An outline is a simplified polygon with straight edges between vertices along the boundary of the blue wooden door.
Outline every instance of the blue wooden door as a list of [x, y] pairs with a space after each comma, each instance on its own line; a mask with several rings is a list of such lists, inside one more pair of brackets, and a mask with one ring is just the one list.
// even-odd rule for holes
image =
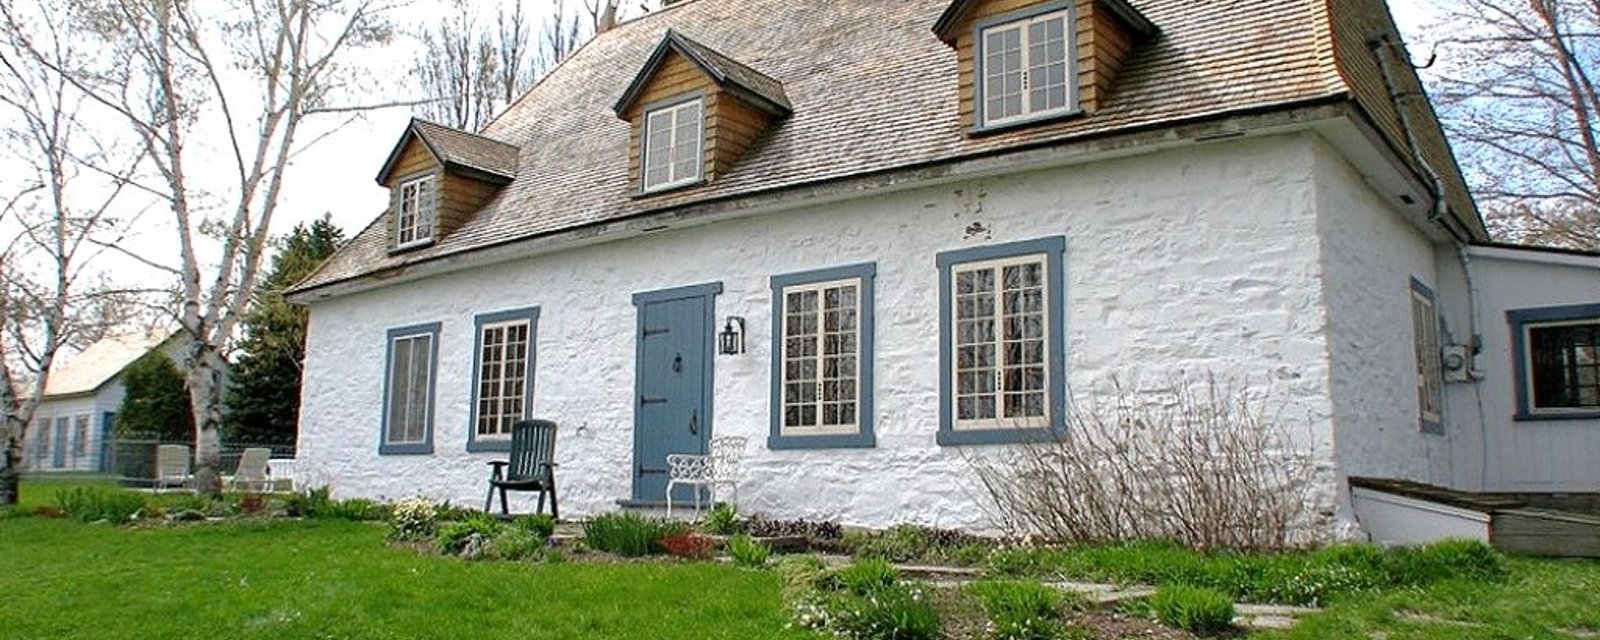
[[55, 422], [54, 432], [53, 461], [53, 467], [59, 469], [66, 467], [66, 456], [68, 444], [69, 419], [64, 417], [58, 417]]
[[[667, 477], [666, 455], [676, 453], [701, 454], [705, 452], [710, 430], [711, 363], [710, 358], [712, 293], [703, 290], [678, 297], [671, 292], [638, 295], [639, 332], [637, 345], [633, 498], [638, 501], [655, 502], [664, 500]], [[692, 499], [692, 488], [679, 487], [674, 499]]]

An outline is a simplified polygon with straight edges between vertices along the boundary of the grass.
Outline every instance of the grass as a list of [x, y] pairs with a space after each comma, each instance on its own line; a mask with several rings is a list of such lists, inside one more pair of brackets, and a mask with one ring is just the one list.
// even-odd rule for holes
[[[111, 629], [118, 638], [328, 638], [803, 638], [809, 636], [783, 629], [787, 617], [779, 602], [779, 578], [774, 574], [699, 563], [544, 564], [461, 561], [386, 547], [384, 525], [341, 521], [251, 521], [171, 527], [112, 527], [61, 519], [17, 518], [0, 520], [0, 594], [0, 638], [105, 638]], [[23, 499], [28, 505], [49, 504], [57, 484], [25, 482]]]

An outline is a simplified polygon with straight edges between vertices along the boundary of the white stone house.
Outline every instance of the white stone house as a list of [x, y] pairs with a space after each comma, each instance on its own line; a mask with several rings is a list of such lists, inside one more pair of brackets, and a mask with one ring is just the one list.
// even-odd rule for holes
[[181, 356], [182, 341], [175, 331], [160, 330], [115, 335], [99, 340], [54, 368], [23, 444], [25, 468], [32, 472], [110, 472], [110, 461], [105, 446], [114, 432], [115, 417], [126, 395], [121, 373], [127, 366], [153, 350], [160, 350], [175, 361]]
[[[905, 521], [950, 527], [986, 527], [964, 454], [1063, 429], [1068, 396], [1119, 374], [1183, 370], [1269, 378], [1313, 430], [1304, 444], [1326, 471], [1313, 500], [1332, 520], [1323, 537], [1357, 532], [1346, 477], [1394, 477], [1476, 490], [1499, 490], [1519, 480], [1470, 472], [1505, 446], [1470, 434], [1533, 427], [1470, 397], [1512, 393], [1492, 304], [1531, 308], [1600, 302], [1591, 272], [1558, 296], [1530, 287], [1490, 300], [1491, 269], [1586, 269], [1591, 257], [1510, 259], [1523, 251], [1480, 247], [1489, 239], [1383, 4], [1377, 0], [1193, 3], [1176, 0], [933, 0], [867, 1], [687, 0], [599, 35], [476, 135], [416, 120], [380, 165], [392, 206], [292, 293], [311, 309], [298, 450], [304, 475], [343, 494], [393, 499], [416, 494], [473, 505], [486, 491], [487, 462], [504, 454], [508, 424], [527, 416], [558, 421], [558, 482], [565, 516], [661, 501], [665, 454], [702, 451], [711, 434], [749, 437], [739, 496], [744, 511], [879, 526]], [[1583, 386], [1575, 399], [1538, 417], [1580, 418], [1596, 408]], [[1440, 358], [1471, 340], [1474, 326], [1484, 348], [1447, 373]], [[1551, 424], [1594, 450], [1600, 434], [1591, 421]], [[1560, 482], [1526, 485], [1595, 491], [1594, 464]], [[717, 354], [718, 333], [743, 328], [744, 352]], [[1482, 370], [1472, 383], [1446, 383], [1464, 370]], [[382, 150], [356, 151], [378, 167]], [[1462, 267], [1474, 268], [1475, 303]]]

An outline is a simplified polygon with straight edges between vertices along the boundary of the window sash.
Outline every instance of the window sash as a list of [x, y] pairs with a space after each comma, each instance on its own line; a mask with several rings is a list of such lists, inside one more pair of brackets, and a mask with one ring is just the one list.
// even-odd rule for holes
[[784, 287], [780, 292], [778, 312], [783, 319], [777, 356], [780, 360], [781, 381], [779, 402], [781, 432], [809, 435], [846, 435], [859, 433], [861, 426], [861, 342], [863, 282], [859, 277]]
[[703, 167], [704, 122], [702, 100], [697, 99], [647, 112], [645, 125], [645, 145], [641, 181], [644, 191], [659, 190], [696, 182], [700, 179]]
[[983, 88], [982, 103], [978, 105], [986, 125], [998, 125], [1074, 110], [1071, 64], [1073, 34], [1069, 11], [1061, 10], [986, 28], [979, 33], [982, 49], [977, 80]]
[[1530, 322], [1522, 326], [1524, 350], [1523, 361], [1529, 412], [1541, 415], [1559, 415], [1565, 413], [1593, 413], [1600, 405], [1600, 319], [1591, 318], [1556, 322]]
[[74, 456], [79, 457], [86, 455], [89, 435], [90, 416], [86, 414], [75, 416], [73, 422], [73, 434], [72, 451]]
[[1442, 388], [1443, 384], [1440, 358], [1439, 327], [1434, 302], [1423, 293], [1412, 290], [1412, 302], [1415, 357], [1416, 356], [1418, 405], [1420, 418], [1425, 422], [1438, 423], [1441, 417]]
[[427, 175], [400, 183], [396, 219], [396, 247], [401, 248], [425, 243], [432, 240], [434, 214], [436, 201], [432, 175]]
[[532, 325], [529, 320], [521, 319], [483, 324], [479, 336], [479, 374], [475, 400], [476, 409], [475, 440], [509, 440], [512, 425], [527, 417], [526, 397], [529, 374]]
[[950, 326], [951, 376], [953, 427], [958, 430], [1009, 428], [1032, 429], [1050, 427], [1051, 421], [1049, 402], [1050, 374], [1048, 365], [1050, 349], [1048, 326], [1056, 320], [1049, 315], [1048, 258], [1044, 254], [1034, 254], [956, 265], [951, 268]]
[[433, 334], [415, 334], [395, 337], [390, 344], [390, 363], [388, 401], [385, 441], [389, 444], [418, 444], [427, 442], [427, 426], [431, 400], [429, 392], [433, 376], [432, 357]]

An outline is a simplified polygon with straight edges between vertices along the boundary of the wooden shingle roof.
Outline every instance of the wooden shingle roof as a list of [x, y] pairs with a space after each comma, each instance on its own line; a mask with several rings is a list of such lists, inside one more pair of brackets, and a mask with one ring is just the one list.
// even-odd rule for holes
[[413, 119], [378, 174], [377, 181], [381, 183], [385, 182], [407, 143], [414, 136], [419, 139], [439, 161], [447, 167], [460, 168], [477, 171], [501, 178], [510, 179], [516, 176], [520, 160], [518, 146], [491, 138], [462, 131], [420, 119]]
[[[385, 213], [296, 289], [304, 291], [418, 263], [471, 253], [485, 248], [675, 208], [908, 168], [934, 165], [1010, 150], [1291, 107], [1352, 100], [1368, 111], [1403, 159], [1411, 155], [1384, 107], [1388, 95], [1373, 85], [1370, 38], [1395, 31], [1382, 0], [1127, 0], [1159, 31], [1132, 52], [1110, 96], [1093, 115], [981, 136], [968, 136], [959, 123], [956, 54], [931, 31], [952, 0], [841, 0], [822, 2], [787, 0], [686, 0], [597, 36], [547, 76], [481, 133], [521, 149], [517, 178], [462, 227], [426, 249], [389, 256]], [[670, 31], [693, 34], [701, 48], [780, 83], [792, 115], [757, 141], [736, 164], [710, 184], [648, 198], [636, 198], [630, 187], [630, 124], [616, 118], [613, 109], [647, 60], [656, 53]], [[1444, 179], [1457, 214], [1469, 228], [1483, 228], [1430, 109], [1417, 121], [1424, 155]], [[1402, 70], [1414, 85], [1414, 72]]]

